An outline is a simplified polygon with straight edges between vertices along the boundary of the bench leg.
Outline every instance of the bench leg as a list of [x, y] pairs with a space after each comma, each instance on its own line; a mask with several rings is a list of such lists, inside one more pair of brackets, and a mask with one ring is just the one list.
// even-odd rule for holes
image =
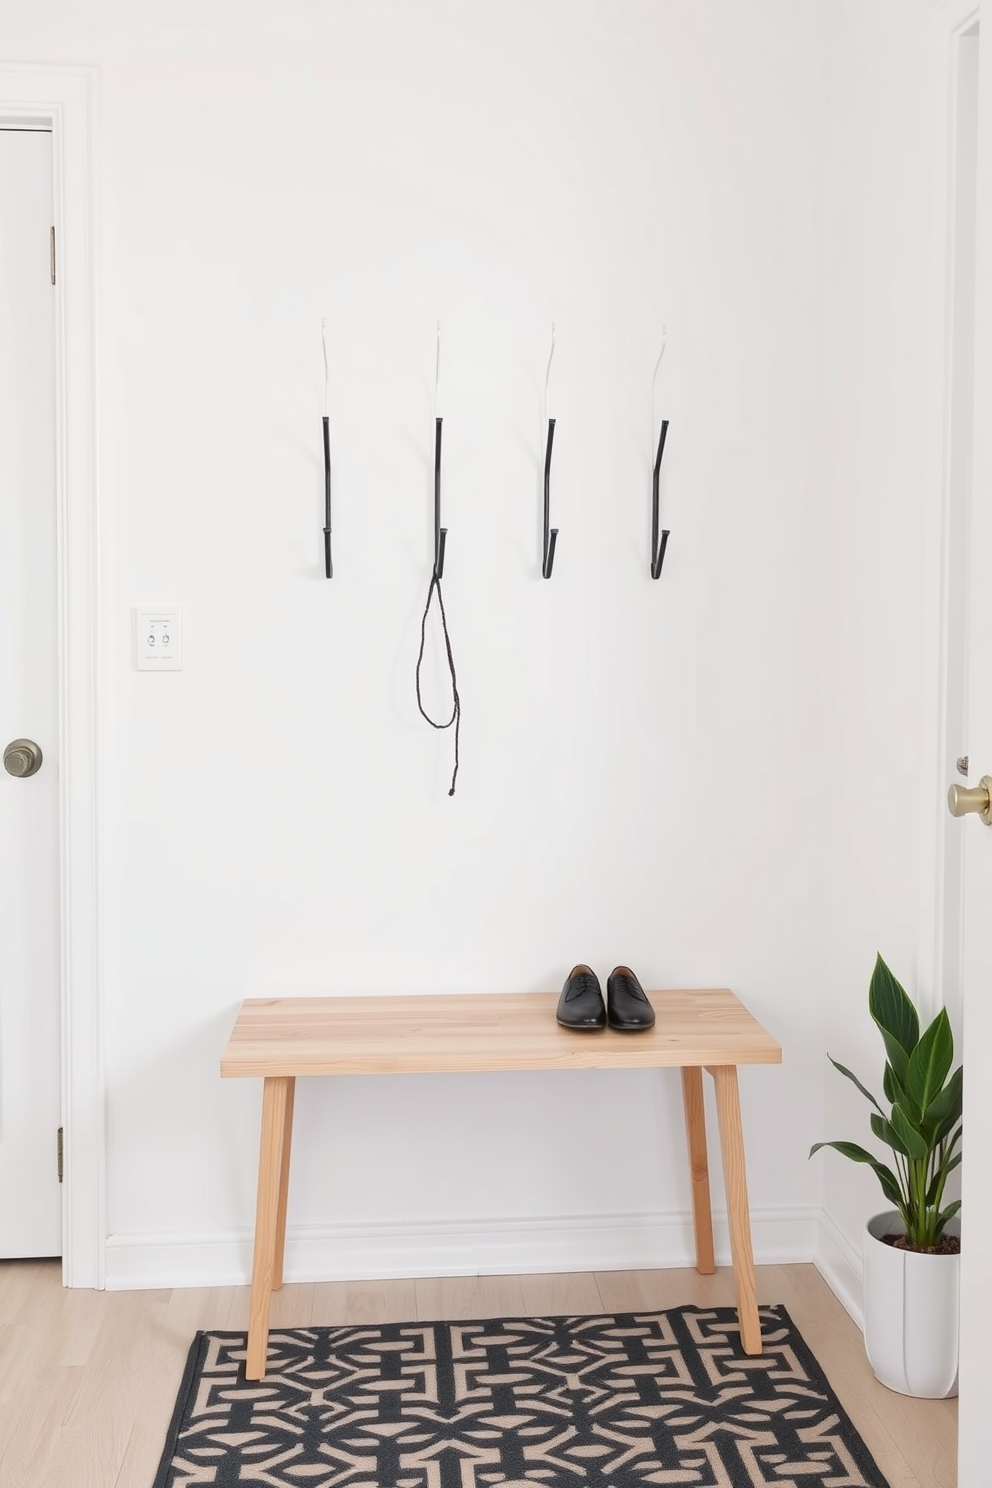
[[291, 1129], [287, 1119], [292, 1113], [294, 1079], [290, 1077], [266, 1077], [264, 1081], [257, 1199], [246, 1368], [246, 1379], [257, 1380], [264, 1376], [266, 1363], [270, 1295], [275, 1282], [277, 1250], [281, 1274], [280, 1211], [284, 1227], [284, 1203], [288, 1187], [288, 1164]]
[[288, 1083], [279, 1184], [272, 1289], [277, 1290], [282, 1288], [290, 1165], [295, 1093], [295, 1077], [289, 1079]]
[[700, 1067], [683, 1067], [682, 1072], [683, 1098], [691, 1183], [696, 1265], [697, 1272], [706, 1275], [713, 1274], [715, 1267], [702, 1076]]
[[736, 1065], [710, 1067], [715, 1086], [728, 1211], [733, 1268], [735, 1275], [742, 1346], [747, 1355], [759, 1355], [762, 1351], [747, 1190], [745, 1159]]

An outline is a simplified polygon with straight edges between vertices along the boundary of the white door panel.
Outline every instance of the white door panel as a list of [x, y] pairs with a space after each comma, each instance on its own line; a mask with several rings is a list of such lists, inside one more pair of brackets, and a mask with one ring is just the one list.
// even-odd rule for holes
[[[974, 210], [958, 216], [957, 231], [972, 234], [976, 250], [970, 255], [972, 291], [964, 300], [973, 328], [973, 370], [963, 377], [960, 358], [951, 363], [951, 425], [966, 429], [971, 446], [965, 491], [951, 489], [952, 529], [959, 533], [960, 559], [951, 572], [950, 585], [957, 588], [962, 631], [958, 645], [950, 627], [948, 664], [949, 714], [946, 784], [964, 783], [950, 761], [955, 752], [968, 756], [968, 783], [974, 787], [983, 775], [992, 775], [992, 578], [989, 571], [992, 536], [992, 47], [992, 18], [983, 0], [981, 33], [975, 24], [954, 40], [958, 106], [957, 170], [972, 169]], [[992, 1026], [992, 831], [976, 815], [948, 824], [949, 858], [963, 862], [963, 873], [948, 875], [944, 931], [950, 966], [959, 945], [965, 1079], [962, 1185], [962, 1264], [958, 1482], [961, 1488], [992, 1488], [988, 1448], [988, 1403], [992, 1393], [992, 1363], [986, 1333], [992, 1317], [992, 1286], [987, 1239], [992, 1221], [992, 1196], [987, 1151], [992, 1138], [992, 1085], [987, 1066]], [[968, 358], [968, 330], [959, 316], [951, 334]], [[977, 154], [959, 137], [962, 126], [977, 138]], [[959, 705], [952, 699], [957, 668], [964, 697]], [[956, 274], [970, 248], [956, 244]], [[955, 457], [967, 466], [967, 453], [951, 446], [952, 472]], [[969, 92], [977, 98], [977, 116], [968, 101]], [[946, 989], [952, 1002], [956, 987]]]
[[59, 1045], [58, 776], [55, 481], [55, 303], [50, 271], [49, 240], [53, 218], [52, 139], [48, 132], [0, 130], [0, 749], [21, 736], [37, 741], [45, 756], [40, 772], [24, 780], [0, 771], [0, 1258], [61, 1254], [61, 1198], [55, 1159], [60, 1104]]

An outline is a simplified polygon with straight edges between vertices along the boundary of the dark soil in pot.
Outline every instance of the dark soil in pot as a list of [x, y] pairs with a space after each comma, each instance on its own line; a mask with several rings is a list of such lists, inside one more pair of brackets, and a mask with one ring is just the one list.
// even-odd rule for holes
[[882, 1242], [895, 1248], [920, 1254], [955, 1255], [960, 1253], [960, 1240], [957, 1236], [945, 1234], [932, 1246], [920, 1246], [910, 1242], [906, 1235], [885, 1235], [880, 1238]]

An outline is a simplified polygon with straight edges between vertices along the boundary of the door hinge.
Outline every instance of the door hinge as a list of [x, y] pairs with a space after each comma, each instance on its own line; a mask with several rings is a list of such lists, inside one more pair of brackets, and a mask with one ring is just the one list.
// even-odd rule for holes
[[63, 1128], [59, 1126], [57, 1134], [57, 1165], [58, 1181], [62, 1184], [64, 1176], [64, 1135]]
[[56, 284], [56, 232], [54, 224], [50, 230], [50, 268], [51, 282], [53, 286]]

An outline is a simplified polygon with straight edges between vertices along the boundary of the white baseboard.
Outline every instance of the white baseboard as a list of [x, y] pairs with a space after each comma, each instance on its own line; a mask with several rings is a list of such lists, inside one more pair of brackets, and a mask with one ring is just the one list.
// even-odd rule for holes
[[[690, 1214], [642, 1214], [353, 1225], [294, 1226], [287, 1230], [284, 1274], [286, 1281], [342, 1280], [668, 1268], [695, 1264]], [[106, 1286], [113, 1290], [193, 1286], [242, 1285], [250, 1281], [252, 1237], [248, 1229], [210, 1234], [183, 1232], [163, 1234], [117, 1233], [107, 1239]], [[810, 1262], [823, 1232], [819, 1209], [797, 1209], [752, 1211], [752, 1235], [756, 1263]], [[717, 1264], [730, 1264], [730, 1247], [726, 1216], [713, 1216]]]
[[860, 1254], [824, 1211], [820, 1217], [818, 1241], [813, 1258], [814, 1265], [861, 1330], [864, 1326], [863, 1301], [863, 1265]]

